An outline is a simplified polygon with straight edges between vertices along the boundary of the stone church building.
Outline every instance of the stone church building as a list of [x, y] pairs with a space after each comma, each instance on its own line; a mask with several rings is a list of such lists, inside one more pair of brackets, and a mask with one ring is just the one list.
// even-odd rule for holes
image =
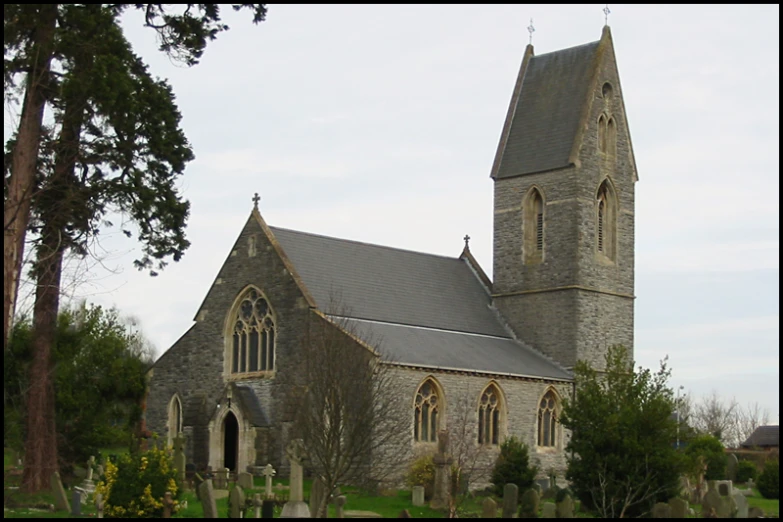
[[[422, 451], [435, 449], [438, 430], [449, 426], [450, 411], [461, 397], [469, 397], [476, 444], [486, 445], [493, 455], [504, 438], [513, 434], [526, 443], [542, 474], [554, 469], [561, 475], [565, 467], [566, 434], [558, 422], [562, 401], [573, 393], [572, 369], [579, 359], [600, 367], [607, 347], [618, 343], [633, 348], [634, 292], [634, 191], [637, 174], [610, 30], [606, 26], [599, 41], [540, 55], [526, 47], [490, 174], [494, 187], [494, 242], [492, 280], [478, 264], [466, 244], [460, 255], [449, 258], [269, 226], [255, 206], [196, 314], [195, 322], [151, 368], [145, 418], [148, 429], [170, 439], [181, 430], [187, 438], [186, 456], [198, 469], [227, 467], [237, 472], [267, 464], [287, 468], [283, 450], [292, 436], [290, 414], [281, 406], [288, 392], [283, 376], [297, 370], [290, 357], [310, 316], [315, 313], [351, 326], [363, 336], [379, 338], [410, 403], [409, 452], [398, 457], [403, 463]], [[349, 316], [329, 316], [330, 297], [336, 290]]]

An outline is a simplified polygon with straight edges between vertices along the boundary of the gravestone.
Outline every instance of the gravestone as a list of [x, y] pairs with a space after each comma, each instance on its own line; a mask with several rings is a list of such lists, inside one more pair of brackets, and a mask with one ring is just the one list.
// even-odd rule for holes
[[514, 518], [517, 513], [518, 495], [518, 486], [515, 484], [507, 484], [504, 486], [503, 499], [502, 518]]
[[70, 512], [72, 516], [81, 516], [82, 491], [74, 488], [72, 491], [71, 512]]
[[539, 505], [540, 499], [536, 490], [531, 488], [526, 490], [523, 494], [520, 500], [520, 505], [519, 518], [537, 518], [538, 516]]
[[549, 478], [546, 478], [542, 479], [537, 479], [535, 483], [535, 484], [539, 486], [539, 493], [540, 495], [547, 491], [549, 489], [550, 485], [550, 480]]
[[326, 506], [326, 498], [327, 492], [325, 483], [321, 477], [317, 477], [312, 481], [310, 496], [310, 504], [309, 506], [311, 518], [322, 518], [323, 511]]
[[95, 462], [95, 457], [91, 456], [88, 461], [86, 469], [87, 476], [81, 484], [81, 488], [88, 494], [92, 494], [95, 490], [95, 484], [93, 479]]
[[280, 518], [310, 518], [309, 508], [303, 500], [303, 472], [302, 463], [306, 456], [303, 443], [300, 438], [290, 441], [286, 449], [286, 453], [290, 466], [290, 489], [289, 500], [284, 506]]
[[732, 481], [736, 481], [737, 470], [738, 466], [738, 460], [735, 454], [729, 453], [727, 456], [727, 473], [728, 479]]
[[173, 512], [174, 502], [172, 498], [172, 494], [170, 491], [166, 491], [164, 495], [163, 504], [163, 518], [170, 518]]
[[334, 501], [335, 507], [336, 518], [345, 518], [345, 511], [346, 497], [343, 495], [339, 495], [341, 496], [336, 497]]
[[53, 492], [55, 509], [59, 511], [66, 511], [70, 512], [71, 508], [58, 472], [55, 471], [51, 477], [51, 485]]
[[198, 486], [199, 498], [202, 503], [204, 518], [218, 518], [217, 510], [212, 481], [211, 479], [207, 479]]
[[702, 502], [701, 517], [706, 518], [710, 515], [711, 511], [717, 512], [720, 501], [720, 496], [716, 488], [710, 488], [704, 496]]
[[671, 518], [685, 518], [688, 516], [689, 508], [688, 502], [684, 499], [675, 497], [669, 500], [669, 504], [671, 511]]
[[556, 503], [556, 512], [557, 518], [574, 518], [574, 504], [572, 498], [567, 492], [560, 501]]
[[721, 496], [719, 500], [718, 508], [716, 509], [716, 513], [719, 518], [735, 518], [737, 511], [737, 506], [735, 501], [733, 497], [729, 496]]
[[174, 455], [173, 462], [173, 466], [177, 471], [177, 476], [178, 482], [184, 486], [186, 482], [186, 457], [185, 453], [186, 439], [181, 431], [174, 437], [173, 442]]
[[556, 511], [556, 505], [549, 502], [543, 503], [542, 512], [542, 518], [557, 518]]
[[271, 464], [267, 464], [261, 474], [265, 477], [265, 497], [269, 498], [273, 497], [272, 486], [272, 479], [276, 473], [274, 469]]
[[412, 518], [410, 514], [407, 509], [402, 511], [401, 511], [397, 518]]
[[671, 513], [671, 508], [668, 503], [658, 502], [653, 506], [652, 513], [652, 518], [672, 518]]
[[412, 489], [412, 502], [413, 506], [420, 507], [424, 506], [425, 502], [425, 491], [423, 486], [414, 486]]
[[482, 503], [482, 518], [497, 518], [497, 504], [492, 498], [486, 497]]
[[230, 507], [229, 518], [243, 518], [242, 516], [244, 511], [245, 501], [245, 495], [242, 487], [237, 485], [230, 491], [229, 496], [230, 496], [229, 501]]
[[254, 512], [255, 518], [261, 518], [261, 509], [262, 505], [261, 496], [260, 494], [254, 494], [253, 498], [253, 502]]
[[752, 489], [756, 486], [755, 485], [753, 478], [749, 478], [746, 484], [746, 486], [748, 489]]
[[275, 501], [271, 499], [265, 499], [262, 501], [261, 512], [261, 518], [274, 518]]
[[749, 511], [749, 507], [747, 499], [743, 493], [736, 490], [732, 496], [736, 506], [736, 518], [748, 518]]
[[253, 489], [253, 477], [251, 473], [246, 472], [242, 472], [238, 474], [237, 484], [244, 489]]
[[748, 518], [762, 518], [764, 517], [764, 513], [763, 509], [759, 507], [754, 506], [749, 508], [748, 514]]
[[103, 499], [103, 497], [101, 493], [96, 493], [95, 496], [95, 502], [97, 514], [97, 518], [103, 518], [104, 514], [104, 509], [105, 505]]
[[228, 479], [230, 470], [227, 468], [222, 468], [215, 473], [214, 485], [214, 489], [228, 489]]
[[733, 493], [733, 484], [731, 480], [722, 480], [718, 481], [714, 481], [719, 494], [723, 496], [731, 496]]
[[453, 460], [449, 455], [449, 438], [448, 431], [441, 429], [438, 433], [438, 452], [433, 458], [433, 462], [435, 466], [435, 473], [433, 495], [429, 506], [434, 509], [442, 509], [448, 506], [450, 502], [451, 470], [451, 465]]

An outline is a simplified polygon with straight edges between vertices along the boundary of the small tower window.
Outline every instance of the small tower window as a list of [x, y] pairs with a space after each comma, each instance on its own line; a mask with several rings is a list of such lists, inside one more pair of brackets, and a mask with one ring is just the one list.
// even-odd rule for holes
[[609, 82], [605, 82], [602, 87], [602, 94], [603, 98], [607, 101], [611, 101], [610, 100], [612, 96], [612, 87], [610, 83]]
[[618, 205], [616, 195], [609, 179], [607, 179], [602, 182], [597, 193], [596, 206], [596, 251], [610, 261], [615, 261], [616, 257], [616, 246], [617, 240], [616, 236]]
[[543, 259], [545, 237], [544, 232], [544, 201], [541, 192], [536, 188], [532, 188], [523, 202], [523, 257], [526, 264], [540, 263]]
[[605, 199], [600, 197], [598, 205], [598, 213], [597, 234], [598, 248], [599, 252], [604, 252], [604, 229], [605, 207]]

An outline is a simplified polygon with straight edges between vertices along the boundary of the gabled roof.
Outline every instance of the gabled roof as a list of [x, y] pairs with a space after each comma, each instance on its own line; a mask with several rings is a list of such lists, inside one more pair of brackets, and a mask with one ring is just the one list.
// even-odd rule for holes
[[779, 425], [758, 426], [747, 440], [740, 445], [743, 447], [779, 447]]
[[258, 383], [249, 381], [244, 383], [236, 383], [234, 386], [235, 398], [238, 402], [246, 419], [249, 419], [251, 425], [257, 427], [266, 427], [271, 425], [267, 416], [260, 402], [259, 397], [263, 395], [263, 391]]
[[[501, 325], [492, 309], [490, 293], [464, 260], [329, 237], [274, 227], [269, 227], [319, 307], [324, 313], [399, 324], [420, 326], [506, 337], [510, 337], [509, 332]], [[334, 310], [332, 305], [338, 305], [342, 310]]]
[[571, 155], [578, 133], [594, 71], [600, 41], [590, 43], [533, 57], [532, 47], [528, 46], [519, 79], [508, 111], [507, 120], [498, 150], [492, 175], [496, 179], [510, 177], [566, 167], [572, 163]]

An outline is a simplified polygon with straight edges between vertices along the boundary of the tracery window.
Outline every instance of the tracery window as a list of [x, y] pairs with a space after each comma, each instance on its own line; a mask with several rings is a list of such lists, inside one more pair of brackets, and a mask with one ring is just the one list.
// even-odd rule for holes
[[419, 388], [416, 393], [414, 404], [414, 440], [418, 442], [436, 442], [439, 427], [441, 402], [435, 383], [431, 379], [427, 379]]
[[478, 444], [499, 445], [499, 438], [502, 409], [502, 401], [500, 393], [497, 387], [493, 383], [484, 390], [480, 398], [478, 414]]
[[237, 311], [234, 323], [231, 345], [231, 357], [230, 370], [232, 374], [274, 370], [275, 344], [275, 324], [272, 310], [264, 296], [255, 290], [250, 289], [241, 301]]
[[540, 401], [538, 413], [538, 446], [545, 447], [552, 447], [556, 445], [557, 421], [557, 399], [554, 392], [550, 389]]

